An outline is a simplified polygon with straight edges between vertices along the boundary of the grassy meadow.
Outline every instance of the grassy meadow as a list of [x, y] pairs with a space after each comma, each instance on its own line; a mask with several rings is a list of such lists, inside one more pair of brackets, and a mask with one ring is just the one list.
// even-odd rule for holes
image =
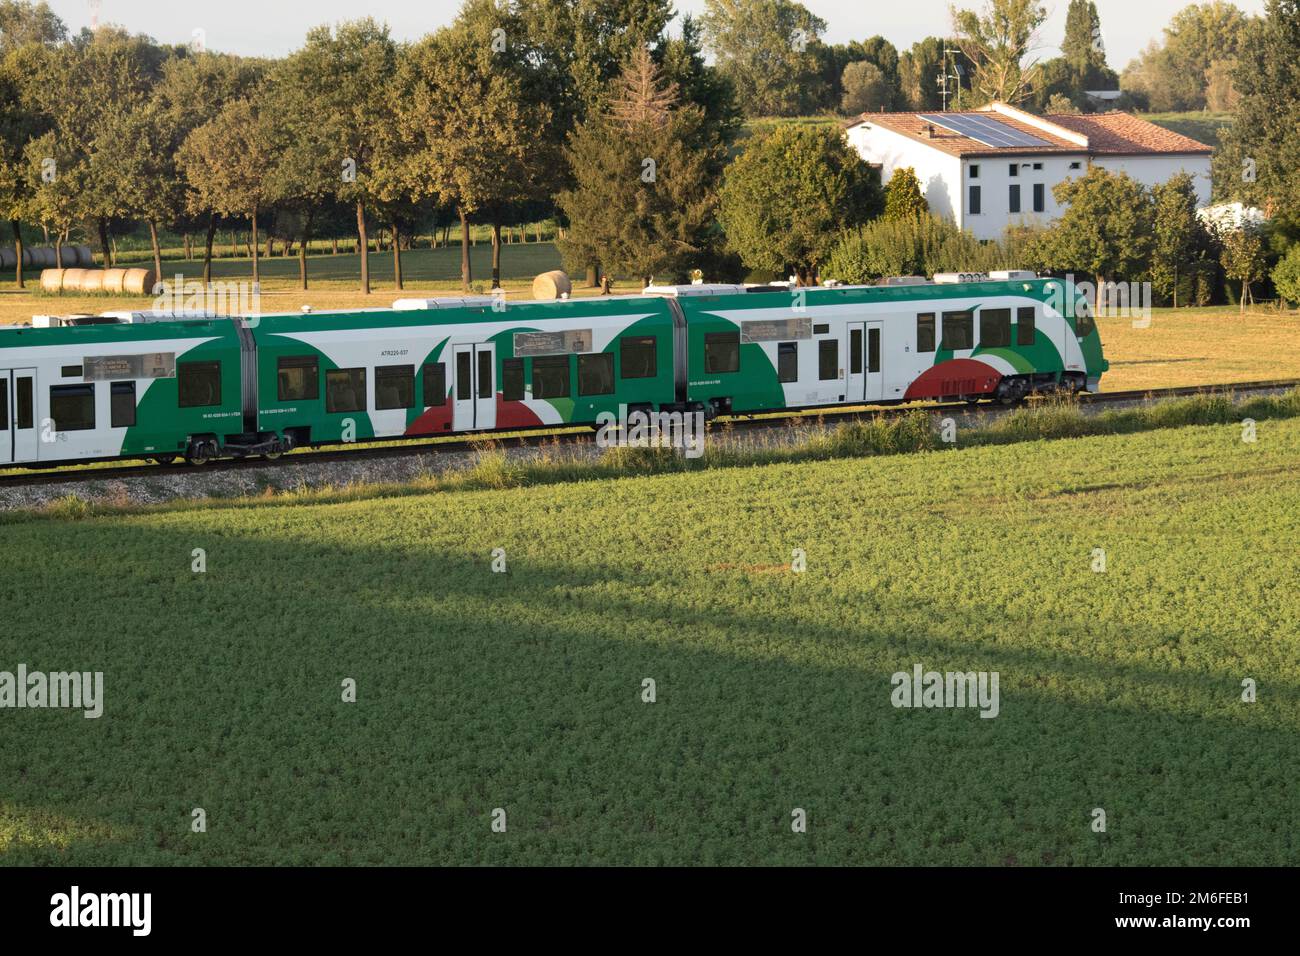
[[[49, 710], [0, 711], [0, 863], [467, 863], [1296, 864], [1300, 858], [1293, 822], [1300, 811], [1300, 665], [1297, 656], [1300, 419], [1261, 421], [1253, 444], [1236, 423], [877, 457], [494, 489], [179, 505], [95, 517], [5, 515], [0, 559], [0, 669], [104, 671], [104, 716]], [[894, 709], [889, 676], [918, 662], [928, 670], [998, 671], [1001, 711]], [[792, 809], [808, 811], [808, 833], [791, 833]], [[208, 832], [190, 832], [193, 808], [207, 811]], [[1243, 678], [1258, 682], [1258, 702], [1241, 702]], [[1107, 811], [1107, 833], [1089, 830], [1095, 807]], [[788, 570], [794, 548], [807, 552], [806, 572]], [[345, 678], [357, 680], [357, 702], [340, 700]], [[507, 832], [491, 831], [493, 809], [507, 811]], [[206, 573], [192, 572], [193, 548], [206, 550]], [[507, 573], [491, 571], [495, 548], [505, 548]], [[644, 679], [656, 681], [657, 702], [642, 702]]]

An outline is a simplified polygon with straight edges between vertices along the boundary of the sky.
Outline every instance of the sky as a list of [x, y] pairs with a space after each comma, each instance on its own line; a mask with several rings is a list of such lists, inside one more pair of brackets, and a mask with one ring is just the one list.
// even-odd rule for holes
[[[49, 0], [50, 6], [74, 31], [90, 24], [92, 7], [99, 6], [99, 23], [115, 23], [167, 43], [189, 43], [196, 30], [202, 30], [208, 48], [247, 55], [281, 56], [300, 46], [308, 27], [369, 15], [388, 23], [396, 39], [413, 40], [451, 21], [459, 5], [458, 0], [316, 0], [219, 0], [210, 3], [193, 0]], [[949, 29], [949, 0], [803, 0], [803, 4], [829, 24], [824, 40], [835, 44], [882, 34], [902, 50], [928, 35], [941, 35]], [[1174, 13], [1188, 5], [1192, 0], [1096, 0], [1110, 65], [1119, 71], [1153, 39], [1157, 38]], [[1063, 35], [1068, 0], [1044, 0], [1051, 14], [1042, 32], [1042, 48], [1035, 54], [1043, 59], [1054, 55]], [[700, 13], [705, 0], [674, 0], [678, 12]], [[1248, 13], [1262, 13], [1265, 0], [1235, 0]], [[958, 0], [961, 7], [979, 8], [986, 0]]]

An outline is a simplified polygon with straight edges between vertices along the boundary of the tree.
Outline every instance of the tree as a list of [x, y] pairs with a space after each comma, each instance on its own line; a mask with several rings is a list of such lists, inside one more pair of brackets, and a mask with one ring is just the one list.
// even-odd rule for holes
[[47, 2], [31, 3], [20, 0], [0, 0], [0, 56], [29, 44], [51, 45], [63, 42], [67, 37], [67, 27], [52, 10]]
[[1163, 296], [1172, 299], [1174, 308], [1178, 307], [1178, 294], [1180, 279], [1194, 271], [1195, 254], [1199, 246], [1198, 240], [1203, 228], [1196, 214], [1198, 203], [1192, 176], [1181, 172], [1167, 182], [1155, 187], [1153, 191], [1154, 213], [1154, 233], [1151, 261], [1151, 281], [1156, 291]]
[[870, 61], [858, 61], [845, 66], [842, 78], [843, 95], [839, 105], [842, 113], [853, 116], [885, 109], [892, 104], [895, 93], [881, 69]]
[[565, 153], [577, 185], [556, 197], [571, 226], [559, 246], [567, 264], [577, 267], [598, 257], [610, 271], [633, 275], [648, 283], [654, 275], [680, 276], [706, 256], [715, 238], [712, 230], [717, 208], [717, 172], [727, 151], [722, 139], [708, 132], [703, 111], [696, 105], [682, 103], [678, 86], [666, 81], [647, 50], [639, 50], [607, 95], [607, 108], [577, 127]]
[[251, 221], [253, 282], [260, 282], [258, 227], [258, 215], [268, 204], [270, 193], [271, 138], [261, 114], [247, 98], [229, 102], [217, 116], [192, 132], [182, 145], [178, 160], [189, 188], [195, 194], [191, 202], [195, 207], [213, 210], [220, 215], [248, 217]]
[[1240, 311], [1245, 312], [1248, 298], [1253, 305], [1252, 284], [1263, 279], [1267, 274], [1264, 242], [1257, 228], [1248, 224], [1223, 236], [1223, 249], [1221, 261], [1226, 277], [1241, 282]]
[[929, 214], [929, 207], [922, 193], [919, 181], [912, 167], [900, 167], [895, 170], [885, 190], [884, 219], [892, 221], [908, 220]]
[[945, 74], [945, 62], [947, 67], [949, 98], [950, 105], [956, 101], [961, 90], [970, 90], [970, 82], [974, 73], [972, 64], [960, 51], [944, 53], [952, 48], [947, 40], [930, 37], [918, 42], [900, 56], [899, 63], [900, 91], [906, 108], [917, 111], [940, 110], [944, 104], [939, 78]]
[[1204, 3], [1191, 5], [1176, 14], [1164, 31], [1163, 40], [1151, 43], [1137, 59], [1126, 68], [1122, 77], [1123, 88], [1146, 97], [1152, 110], [1159, 112], [1201, 110], [1206, 108], [1211, 69], [1216, 61], [1237, 59], [1243, 50], [1249, 20], [1236, 6], [1226, 0], [1213, 0]]
[[867, 165], [845, 140], [840, 129], [787, 124], [755, 137], [727, 169], [721, 192], [720, 219], [730, 245], [750, 268], [779, 273], [792, 266], [801, 284], [813, 283], [839, 232], [865, 223], [882, 212], [883, 198], [878, 172]]
[[1096, 89], [1110, 77], [1107, 65], [1099, 15], [1094, 0], [1071, 0], [1067, 13], [1065, 36], [1062, 46], [1062, 57], [1079, 80], [1083, 89]]
[[[394, 91], [400, 102], [399, 128], [409, 154], [408, 175], [411, 194], [455, 207], [461, 225], [462, 287], [468, 291], [472, 278], [469, 250], [470, 217], [486, 208], [541, 195], [560, 159], [551, 151], [551, 140], [540, 132], [548, 128], [552, 113], [547, 105], [527, 93], [531, 68], [524, 49], [510, 46], [508, 37], [522, 33], [518, 22], [494, 19], [508, 15], [487, 1], [467, 9], [456, 22], [413, 46], [403, 57]], [[493, 43], [494, 30], [503, 29], [507, 44]]]
[[1223, 199], [1237, 199], [1265, 209], [1270, 214], [1298, 221], [1300, 206], [1300, 137], [1295, 136], [1300, 124], [1300, 10], [1300, 0], [1269, 0], [1265, 18], [1251, 25], [1248, 38], [1242, 45], [1233, 79], [1240, 96], [1237, 119], [1222, 135], [1221, 147], [1215, 157], [1216, 177]]
[[361, 265], [360, 285], [362, 293], [370, 294], [369, 247], [366, 213], [368, 205], [377, 201], [370, 163], [383, 130], [395, 121], [389, 108], [397, 62], [397, 49], [386, 28], [369, 17], [331, 27], [323, 26], [310, 30], [303, 48], [290, 56], [281, 68], [284, 81], [310, 92], [316, 109], [310, 120], [319, 138], [332, 146], [324, 157], [335, 169], [337, 198], [354, 207]]
[[1037, 44], [1038, 32], [1047, 15], [1046, 8], [1037, 0], [987, 0], [981, 12], [952, 8], [952, 18], [959, 48], [974, 65], [972, 90], [977, 100], [984, 103], [997, 101], [1014, 104], [1027, 98], [1035, 83], [1037, 61], [1028, 58]]
[[741, 107], [748, 116], [791, 116], [809, 112], [821, 99], [817, 56], [812, 48], [826, 28], [827, 23], [793, 0], [705, 0], [705, 11], [702, 20], [706, 39], [721, 72], [733, 83]]
[[830, 45], [819, 43], [810, 47], [819, 60], [819, 82], [823, 90], [823, 100], [818, 106], [827, 113], [841, 110], [846, 90], [844, 83], [845, 70], [852, 63], [867, 63], [876, 67], [880, 72], [886, 91], [878, 107], [887, 109], [906, 108], [900, 84], [900, 56], [893, 44], [882, 36], [876, 36], [864, 41], [852, 41], [846, 44]]
[[1113, 173], [1101, 167], [1092, 167], [1085, 176], [1059, 183], [1053, 190], [1057, 203], [1068, 207], [1044, 242], [1044, 253], [1051, 271], [1076, 271], [1096, 277], [1099, 298], [1108, 281], [1133, 279], [1144, 271], [1152, 250], [1152, 204], [1147, 189], [1123, 173]]

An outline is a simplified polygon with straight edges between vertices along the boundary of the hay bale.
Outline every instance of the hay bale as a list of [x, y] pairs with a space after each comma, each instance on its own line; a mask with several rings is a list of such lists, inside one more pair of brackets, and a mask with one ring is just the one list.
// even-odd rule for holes
[[139, 296], [152, 295], [154, 286], [156, 282], [156, 275], [152, 269], [140, 268], [126, 269], [122, 292]]
[[62, 291], [63, 285], [64, 270], [56, 268], [42, 270], [40, 278], [41, 291], [55, 293]]
[[534, 279], [532, 289], [534, 300], [554, 300], [572, 292], [572, 284], [566, 273], [560, 270], [556, 270], [539, 275]]
[[37, 247], [33, 252], [33, 266], [37, 268], [48, 269], [57, 267], [57, 259], [53, 247]]
[[15, 269], [17, 260], [13, 249], [0, 249], [0, 267], [6, 270]]
[[104, 291], [103, 285], [105, 273], [103, 270], [86, 270], [82, 278], [79, 292], [95, 293]]
[[110, 293], [118, 294], [122, 293], [127, 269], [116, 268], [104, 270], [103, 287], [103, 291]]
[[79, 268], [64, 269], [62, 288], [64, 292], [69, 292], [80, 291], [82, 287], [87, 270]]
[[74, 249], [77, 257], [75, 265], [79, 267], [85, 268], [94, 266], [94, 256], [90, 246], [86, 245], [80, 245], [70, 248]]
[[25, 269], [31, 267], [33, 263], [32, 249], [24, 247], [22, 254], [22, 264]]

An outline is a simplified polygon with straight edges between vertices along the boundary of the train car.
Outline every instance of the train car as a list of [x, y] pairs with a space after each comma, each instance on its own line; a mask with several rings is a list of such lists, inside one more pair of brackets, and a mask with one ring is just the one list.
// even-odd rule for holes
[[169, 460], [189, 452], [192, 435], [237, 433], [243, 431], [242, 346], [239, 327], [227, 318], [180, 322], [118, 321], [54, 328], [0, 327], [0, 465], [45, 465], [126, 457], [147, 457]]
[[595, 422], [602, 412], [618, 413], [619, 407], [656, 408], [672, 404], [678, 392], [675, 314], [663, 297], [628, 297], [509, 304], [491, 299], [398, 300], [395, 309], [265, 316], [250, 324], [257, 348], [257, 428], [283, 436], [285, 446], [519, 429]]
[[1009, 404], [1032, 392], [1049, 388], [1095, 391], [1108, 365], [1086, 303], [1066, 281], [1012, 273], [1006, 278], [955, 276], [894, 286], [765, 291], [737, 289], [699, 294], [684, 286], [678, 296], [689, 338], [688, 401], [719, 415], [849, 404], [892, 403], [932, 399], [998, 400]]

